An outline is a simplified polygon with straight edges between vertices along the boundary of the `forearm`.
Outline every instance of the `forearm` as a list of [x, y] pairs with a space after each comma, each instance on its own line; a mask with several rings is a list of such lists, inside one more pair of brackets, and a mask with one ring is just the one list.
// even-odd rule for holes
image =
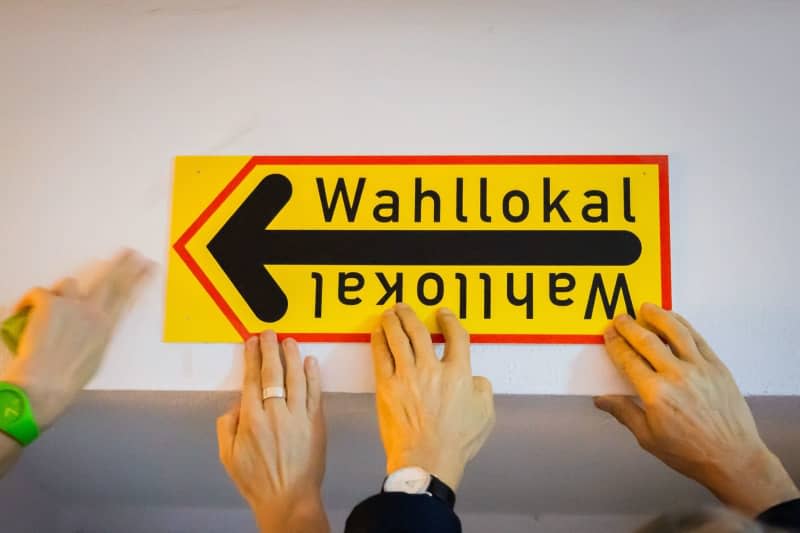
[[22, 447], [13, 439], [3, 433], [0, 433], [0, 478], [4, 477], [5, 475], [17, 461], [21, 455], [22, 451]]

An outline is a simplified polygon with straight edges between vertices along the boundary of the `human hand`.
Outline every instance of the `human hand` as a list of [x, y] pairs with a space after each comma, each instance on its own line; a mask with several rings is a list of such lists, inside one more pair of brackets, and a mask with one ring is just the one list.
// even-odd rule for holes
[[[302, 363], [297, 343], [292, 339], [283, 340], [283, 358], [274, 331], [268, 331], [245, 342], [245, 372], [240, 404], [216, 420], [220, 459], [229, 475], [254, 512], [262, 532], [328, 532], [329, 527], [321, 498], [321, 488], [325, 467], [326, 432], [321, 402], [320, 372], [316, 359], [309, 357]], [[261, 399], [265, 387], [286, 387], [286, 398]]]
[[130, 250], [125, 250], [116, 256], [96, 278], [86, 293], [81, 292], [75, 279], [66, 278], [50, 290], [39, 288], [31, 290], [16, 306], [15, 313], [30, 307], [27, 325], [19, 341], [17, 354], [7, 366], [0, 380], [13, 383], [25, 390], [30, 400], [33, 411], [40, 429], [46, 429], [67, 409], [77, 394], [96, 373], [116, 325], [140, 283], [152, 269], [152, 263]]
[[706, 342], [683, 317], [652, 304], [644, 304], [640, 312], [641, 325], [627, 315], [618, 316], [605, 332], [605, 344], [612, 361], [631, 381], [641, 400], [641, 406], [628, 396], [601, 396], [594, 400], [598, 408], [611, 414], [631, 431], [643, 448], [680, 473], [703, 484], [724, 503], [750, 515], [756, 515], [774, 505], [799, 496], [798, 490], [776, 456], [772, 454], [760, 438], [751, 412], [729, 371]]
[[428, 331], [409, 306], [398, 303], [393, 309], [385, 312], [380, 327], [372, 333], [372, 349], [376, 379], [376, 399], [379, 427], [387, 458], [387, 474], [409, 465], [421, 467], [441, 479], [455, 491], [460, 483], [466, 465], [478, 452], [490, 434], [495, 417], [491, 383], [485, 377], [473, 377], [471, 369], [469, 336], [451, 311], [441, 308], [436, 316], [446, 342], [443, 360], [438, 360]]

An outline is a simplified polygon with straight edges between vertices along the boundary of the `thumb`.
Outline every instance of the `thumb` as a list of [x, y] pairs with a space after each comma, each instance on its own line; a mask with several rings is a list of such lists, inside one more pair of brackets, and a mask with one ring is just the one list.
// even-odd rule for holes
[[493, 387], [490, 381], [486, 378], [482, 376], [473, 376], [473, 390], [478, 393], [479, 397], [493, 406]]
[[218, 418], [216, 424], [220, 460], [225, 463], [227, 457], [231, 455], [234, 441], [238, 426], [240, 405], [236, 405], [223, 415]]
[[493, 390], [491, 382], [485, 377], [481, 376], [473, 376], [473, 388], [478, 391], [484, 394], [491, 396]]
[[493, 388], [491, 382], [486, 378], [482, 376], [473, 376], [473, 390], [477, 393], [479, 400], [483, 405], [489, 421], [488, 428], [494, 427], [495, 418], [496, 416], [494, 403]]
[[612, 415], [618, 422], [625, 426], [631, 431], [642, 446], [649, 440], [650, 431], [644, 410], [629, 396], [617, 395], [608, 395], [606, 396], [599, 396], [594, 398], [594, 403], [597, 408]]

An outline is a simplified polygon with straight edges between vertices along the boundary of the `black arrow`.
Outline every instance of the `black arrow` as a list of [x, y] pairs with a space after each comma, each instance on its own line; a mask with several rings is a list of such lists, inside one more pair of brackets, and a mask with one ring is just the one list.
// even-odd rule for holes
[[377, 265], [400, 266], [406, 265], [491, 266], [621, 266], [633, 264], [641, 254], [641, 243], [636, 235], [628, 231], [582, 230], [265, 230], [269, 224], [290, 199], [293, 189], [288, 178], [280, 174], [271, 174], [261, 181], [208, 245], [210, 252], [258, 318], [266, 322], [275, 322], [284, 315], [288, 307], [287, 297], [274, 279], [265, 269], [265, 265]]

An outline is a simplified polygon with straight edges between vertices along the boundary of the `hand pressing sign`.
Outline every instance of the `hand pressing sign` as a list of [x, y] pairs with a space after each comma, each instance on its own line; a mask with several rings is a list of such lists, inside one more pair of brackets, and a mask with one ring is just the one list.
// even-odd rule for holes
[[606, 348], [616, 367], [630, 379], [642, 403], [625, 396], [604, 396], [594, 399], [597, 407], [611, 414], [632, 432], [642, 447], [672, 468], [704, 485], [724, 503], [752, 516], [776, 504], [798, 497], [800, 493], [778, 458], [768, 449], [760, 437], [750, 410], [729, 371], [700, 334], [683, 317], [646, 303], [640, 310], [640, 324], [627, 315], [618, 316], [605, 333]]
[[430, 333], [410, 307], [404, 304], [397, 304], [393, 309], [385, 312], [380, 327], [372, 333], [372, 348], [376, 379], [376, 398], [379, 426], [387, 458], [387, 474], [408, 466], [419, 466], [441, 479], [455, 492], [460, 482], [466, 465], [478, 452], [491, 432], [495, 417], [491, 383], [486, 378], [471, 375], [469, 335], [451, 311], [442, 308], [436, 316], [446, 343], [442, 361], [437, 358], [432, 343]]
[[244, 381], [240, 403], [216, 421], [220, 460], [253, 511], [262, 532], [328, 532], [329, 528], [320, 493], [325, 467], [326, 432], [321, 403], [320, 373], [316, 359], [309, 357], [302, 361], [297, 343], [292, 339], [286, 339], [280, 346], [273, 330], [247, 340], [244, 347], [245, 367]]

